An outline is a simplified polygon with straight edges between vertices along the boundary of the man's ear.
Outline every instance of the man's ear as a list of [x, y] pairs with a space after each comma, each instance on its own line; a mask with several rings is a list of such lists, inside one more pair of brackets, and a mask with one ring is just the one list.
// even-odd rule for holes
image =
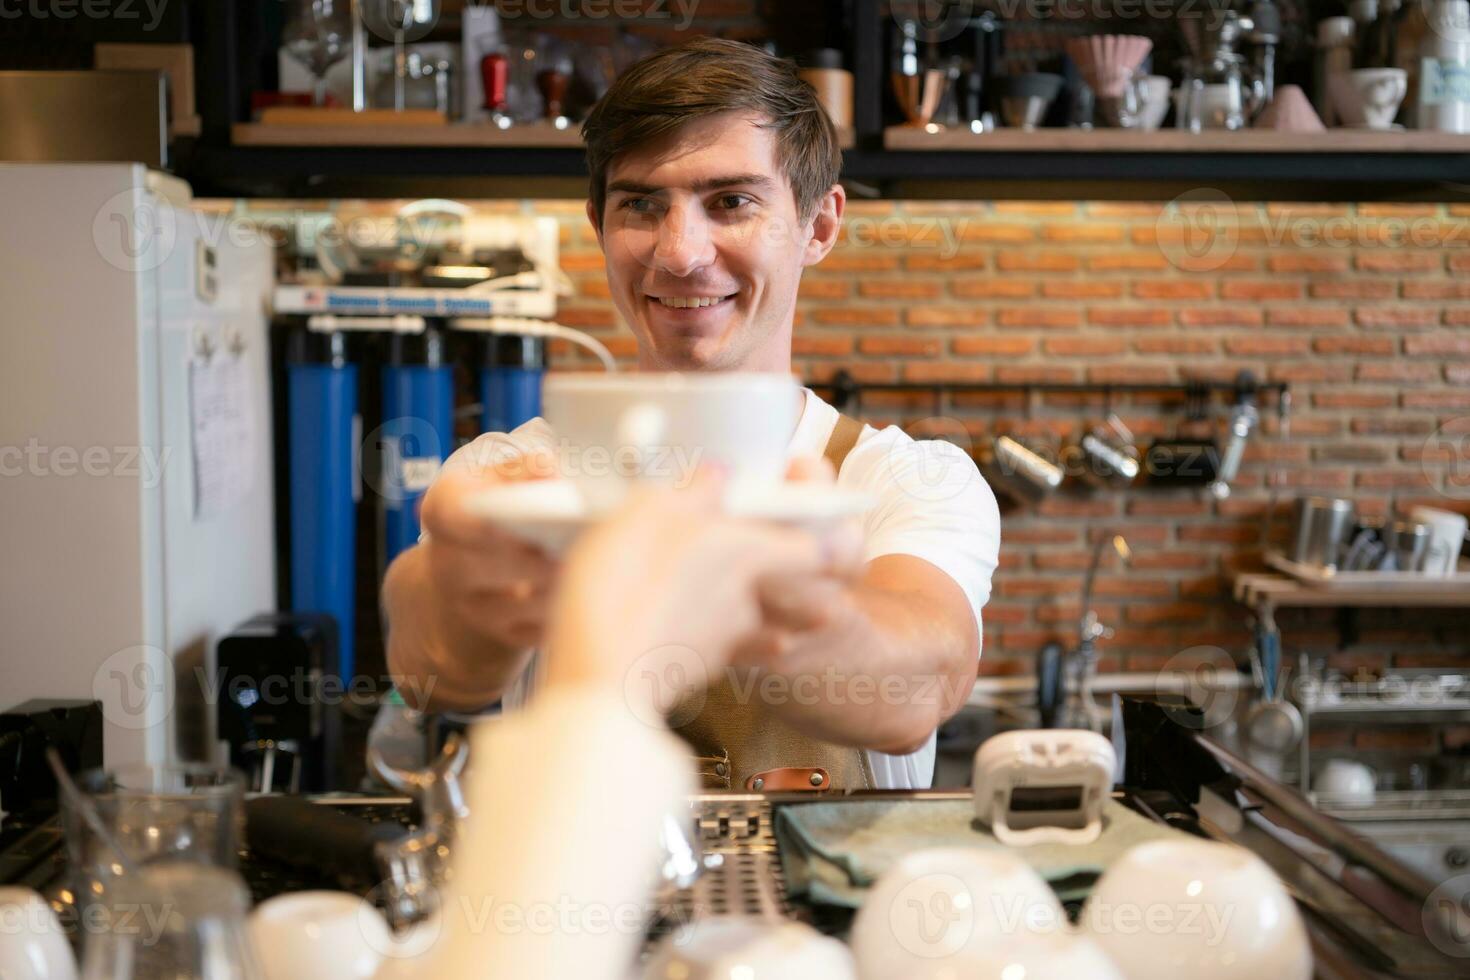
[[597, 238], [600, 248], [603, 248], [603, 232], [600, 213], [598, 211], [598, 206], [593, 200], [589, 199], [586, 206], [586, 213], [589, 221], [593, 228]]
[[813, 234], [807, 244], [803, 258], [803, 266], [808, 267], [818, 264], [827, 256], [837, 243], [845, 210], [846, 197], [845, 190], [840, 184], [835, 184], [822, 198], [813, 221]]

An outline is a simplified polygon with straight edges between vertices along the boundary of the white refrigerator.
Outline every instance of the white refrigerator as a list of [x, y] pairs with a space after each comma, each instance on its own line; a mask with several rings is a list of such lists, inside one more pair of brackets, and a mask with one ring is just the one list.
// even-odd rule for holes
[[209, 680], [217, 639], [252, 614], [276, 608], [267, 304], [274, 278], [271, 248], [225, 214], [196, 208], [184, 183], [133, 164], [0, 164], [0, 210], [6, 226], [0, 249], [0, 711], [34, 698], [99, 700], [103, 705], [105, 758], [108, 766], [218, 757]]

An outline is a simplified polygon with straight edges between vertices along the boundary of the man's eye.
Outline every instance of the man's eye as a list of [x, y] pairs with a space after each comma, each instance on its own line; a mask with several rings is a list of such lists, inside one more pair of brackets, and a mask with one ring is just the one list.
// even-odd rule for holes
[[621, 207], [625, 210], [639, 214], [644, 214], [651, 213], [654, 208], [654, 202], [649, 198], [629, 198], [622, 203]]
[[717, 200], [717, 205], [721, 210], [732, 211], [738, 210], [754, 202], [746, 195], [734, 194], [723, 196]]

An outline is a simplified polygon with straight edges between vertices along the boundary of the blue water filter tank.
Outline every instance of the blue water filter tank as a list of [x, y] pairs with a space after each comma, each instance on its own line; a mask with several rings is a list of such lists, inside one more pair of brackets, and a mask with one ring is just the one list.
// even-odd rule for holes
[[383, 508], [384, 556], [388, 562], [417, 542], [420, 533], [419, 506], [426, 489], [453, 448], [454, 379], [452, 367], [445, 364], [443, 332], [431, 327], [418, 335], [395, 335], [390, 338], [387, 364], [382, 369], [382, 423], [380, 430], [382, 472], [379, 485]]
[[325, 612], [337, 619], [340, 667], [343, 678], [352, 678], [355, 662], [356, 502], [358, 495], [354, 460], [358, 423], [358, 368], [347, 361], [346, 337], [342, 333], [310, 334], [303, 330], [293, 336], [287, 367], [291, 606], [294, 612]]
[[480, 379], [482, 406], [481, 428], [486, 432], [509, 432], [541, 414], [541, 387], [547, 364], [546, 338], [514, 334], [491, 334], [486, 336], [486, 356]]

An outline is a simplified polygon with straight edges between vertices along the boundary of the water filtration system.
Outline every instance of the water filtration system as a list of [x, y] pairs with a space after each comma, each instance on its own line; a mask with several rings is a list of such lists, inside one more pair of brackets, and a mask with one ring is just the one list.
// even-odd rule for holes
[[[478, 417], [480, 432], [512, 430], [539, 415], [541, 386], [552, 340], [559, 338], [591, 350], [608, 371], [615, 367], [610, 353], [594, 338], [552, 322], [563, 280], [557, 264], [558, 226], [553, 219], [508, 216], [474, 217], [456, 213], [420, 238], [409, 255], [403, 246], [385, 250], [387, 258], [371, 262], [364, 253], [317, 248], [318, 265], [332, 281], [277, 286], [273, 300], [279, 333], [284, 337], [284, 446], [289, 608], [296, 613], [329, 613], [338, 625], [341, 677], [356, 676], [359, 608], [370, 566], [374, 593], [388, 564], [420, 539], [419, 503], [456, 444], [456, 417]], [[359, 538], [365, 527], [376, 532], [376, 562], [363, 561]], [[403, 213], [423, 214], [428, 203], [441, 218], [449, 202], [420, 202], [394, 217], [401, 232]]]

